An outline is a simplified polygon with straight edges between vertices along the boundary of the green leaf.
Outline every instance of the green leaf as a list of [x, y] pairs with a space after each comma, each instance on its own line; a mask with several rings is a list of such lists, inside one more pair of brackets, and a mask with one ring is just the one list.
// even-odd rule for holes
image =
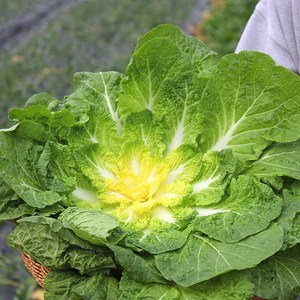
[[11, 189], [9, 185], [7, 185], [5, 181], [0, 177], [0, 202], [4, 200], [18, 200], [19, 198], [17, 194]]
[[59, 235], [59, 237], [71, 245], [82, 248], [82, 249], [91, 250], [99, 250], [103, 248], [101, 248], [96, 246], [78, 237], [73, 231], [69, 229], [64, 227], [61, 221], [58, 220], [53, 218], [42, 216], [32, 216], [28, 217], [25, 217], [19, 220], [18, 219], [18, 223], [23, 223], [42, 224], [48, 226], [49, 226], [50, 230]]
[[157, 269], [154, 260], [153, 256], [145, 257], [139, 256], [141, 255], [136, 254], [130, 249], [114, 245], [108, 245], [110, 249], [114, 252], [115, 258], [121, 266], [123, 270], [131, 276], [134, 280], [146, 283], [156, 282], [157, 283], [165, 283], [165, 280]]
[[259, 177], [284, 176], [300, 180], [300, 140], [290, 143], [278, 143], [271, 146], [265, 151], [259, 159], [252, 163], [249, 169], [244, 173], [248, 174], [255, 175]]
[[[101, 72], [97, 73], [84, 72], [80, 73], [75, 73], [74, 78], [75, 92], [66, 98], [66, 106], [79, 120], [79, 125], [81, 122], [86, 130], [86, 134], [82, 129], [80, 134], [84, 139], [88, 134], [92, 140], [102, 139], [105, 135], [109, 136], [109, 134], [114, 132], [121, 136], [122, 132], [122, 124], [119, 116], [117, 104], [117, 98], [119, 87], [119, 85], [122, 75], [116, 72]], [[92, 124], [89, 122], [88, 126], [84, 125], [90, 117], [90, 115], [94, 109], [97, 109], [98, 116], [102, 121], [95, 122], [95, 120], [91, 122], [97, 124]], [[110, 132], [105, 132], [105, 129], [110, 129]]]
[[[300, 195], [295, 195], [289, 191], [287, 190], [283, 190], [283, 206], [282, 211], [280, 216], [278, 217], [277, 222], [283, 229], [284, 233], [284, 243], [282, 249], [284, 250], [289, 247], [293, 246], [299, 237], [298, 235], [299, 235], [298, 229], [297, 220], [295, 219], [296, 215], [300, 213]], [[290, 229], [294, 226], [294, 221], [296, 226], [292, 229], [294, 230]], [[292, 234], [290, 237], [290, 230], [292, 230]]]
[[101, 252], [101, 248], [97, 251], [88, 250], [84, 250], [80, 248], [76, 249], [72, 249], [68, 250], [67, 255], [67, 260], [70, 267], [78, 270], [80, 274], [85, 274], [90, 275], [95, 274], [95, 275], [104, 270], [113, 269], [116, 267], [111, 256], [109, 256], [109, 253]]
[[61, 214], [59, 218], [64, 225], [66, 227], [74, 231], [76, 235], [77, 235], [84, 240], [91, 242], [92, 244], [101, 245], [106, 244], [110, 235], [112, 234], [113, 230], [119, 227], [119, 223], [117, 222], [115, 218], [103, 212], [99, 211], [95, 211], [79, 208], [73, 207], [69, 207]]
[[255, 294], [261, 298], [279, 300], [285, 300], [296, 299], [300, 292], [300, 246], [298, 245], [288, 250], [279, 252], [274, 255], [260, 264], [252, 271], [253, 281], [256, 287], [255, 290]]
[[162, 155], [166, 149], [165, 134], [164, 130], [162, 126], [154, 116], [152, 112], [146, 109], [140, 112], [130, 114], [130, 116], [126, 118], [124, 125], [124, 130], [123, 135], [124, 141], [131, 143], [133, 142], [137, 142], [145, 145], [149, 151], [155, 155]]
[[0, 221], [5, 221], [14, 220], [19, 218], [25, 215], [29, 215], [34, 214], [34, 213], [36, 209], [25, 203], [21, 200], [15, 200], [13, 201], [9, 199], [10, 200], [8, 200], [3, 199], [2, 201], [0, 197]]
[[29, 222], [23, 222], [18, 225], [7, 237], [7, 241], [8, 245], [16, 249], [20, 252], [23, 252], [31, 256], [34, 261], [38, 262], [44, 266], [48, 267], [57, 268], [65, 268], [68, 266], [66, 258], [65, 253], [70, 244], [65, 241], [47, 225], [43, 224], [36, 224]]
[[49, 124], [52, 117], [52, 113], [48, 110], [46, 106], [42, 105], [31, 105], [23, 109], [17, 108], [11, 109], [9, 113], [9, 117], [11, 121], [20, 122], [25, 120], [29, 120], [33, 122], [44, 124]]
[[120, 288], [121, 294], [119, 299], [126, 300], [137, 299], [154, 299], [152, 300], [162, 299], [183, 300], [181, 299], [196, 300], [221, 300], [219, 299], [245, 300], [252, 299], [254, 292], [254, 286], [251, 282], [247, 273], [240, 272], [233, 272], [220, 276], [215, 279], [198, 284], [188, 288], [185, 288], [175, 284], [164, 284], [152, 283], [144, 284], [136, 281], [126, 274], [123, 273], [120, 283]]
[[126, 75], [121, 82], [121, 86], [119, 104], [121, 116], [125, 118], [133, 112], [139, 112], [147, 109], [153, 112], [155, 116], [162, 119], [167, 138], [167, 154], [184, 143], [195, 143], [199, 132], [196, 126], [198, 122], [198, 104], [203, 88], [197, 79], [197, 75], [207, 77], [212, 64], [210, 63], [215, 60], [215, 53], [209, 50], [204, 44], [199, 42], [192, 38], [188, 38], [177, 28], [171, 25], [161, 25], [152, 30], [140, 39], [135, 50], [130, 63], [126, 71]]
[[[119, 300], [137, 300], [144, 299], [155, 300], [159, 299], [178, 300], [182, 299], [179, 291], [173, 286], [169, 284], [149, 283], [145, 284], [133, 279], [124, 271], [119, 285], [121, 294]], [[188, 299], [190, 298], [185, 298]]]
[[193, 190], [191, 196], [190, 196], [193, 200], [193, 204], [197, 206], [207, 205], [219, 202], [225, 192], [225, 190], [232, 177], [232, 174], [234, 174], [237, 166], [237, 163], [233, 157], [231, 151], [224, 150], [219, 152], [211, 151], [206, 152], [203, 156], [199, 168], [197, 176], [192, 185]]
[[78, 273], [69, 271], [51, 271], [47, 276], [45, 282], [45, 300], [55, 300], [59, 299], [66, 300], [72, 299], [73, 300], [87, 299], [96, 300], [100, 299], [107, 300], [113, 300], [118, 299], [119, 293], [117, 283], [115, 279], [109, 278], [103, 274], [100, 274], [96, 276], [90, 277], [79, 275]]
[[288, 242], [288, 246], [291, 247], [295, 246], [296, 244], [300, 244], [300, 213], [298, 212], [295, 217], [293, 221], [292, 227], [290, 229], [288, 233], [288, 238], [289, 238]]
[[176, 227], [168, 229], [169, 228], [163, 228], [155, 230], [154, 231], [150, 229], [143, 231], [137, 231], [127, 234], [125, 238], [125, 242], [129, 245], [131, 244], [136, 246], [152, 254], [157, 254], [162, 253], [180, 248], [184, 245], [187, 239], [190, 232], [191, 232], [191, 228], [187, 228], [183, 230], [179, 230], [176, 225]]
[[157, 255], [155, 259], [158, 269], [167, 280], [171, 280], [182, 286], [187, 287], [203, 281], [208, 280], [216, 276], [232, 270], [241, 270], [252, 267], [256, 265], [278, 251], [281, 248], [283, 240], [283, 233], [281, 228], [273, 224], [270, 228], [233, 244], [228, 244], [213, 240], [207, 237], [194, 234], [190, 236], [187, 242], [181, 249]]
[[275, 195], [272, 189], [268, 186], [259, 182], [255, 178], [247, 176], [239, 176], [237, 180], [232, 180], [230, 186], [230, 195], [225, 197], [221, 202], [213, 206], [205, 207], [194, 207], [198, 214], [194, 221], [196, 229], [206, 234], [210, 237], [226, 243], [233, 243], [266, 229], [274, 219], [280, 215], [282, 207], [282, 202], [281, 198]]
[[193, 65], [193, 71], [199, 75], [203, 75], [208, 73], [214, 68], [218, 58], [216, 53], [210, 49], [203, 43], [193, 37], [183, 35], [183, 32], [177, 27], [171, 24], [162, 24], [157, 26], [150, 31], [139, 39], [135, 48], [135, 52], [139, 50], [141, 47], [146, 45], [150, 40], [155, 39], [159, 39], [164, 40], [173, 39], [180, 50], [190, 57], [191, 61]]
[[14, 191], [29, 205], [33, 207], [42, 208], [54, 204], [63, 200], [63, 198], [55, 190], [47, 190], [43, 182], [44, 177], [41, 173], [45, 169], [39, 169], [39, 161], [42, 155], [44, 149], [43, 146], [28, 141], [7, 133], [8, 134], [0, 134], [0, 174]]
[[218, 300], [222, 299], [239, 300], [249, 300], [253, 298], [254, 294], [254, 286], [250, 279], [250, 277], [247, 270], [246, 272], [240, 271], [233, 271], [226, 274], [217, 277], [211, 280], [203, 282], [187, 288], [182, 287], [178, 287], [182, 295], [181, 299], [196, 300]]
[[265, 148], [272, 142], [289, 142], [296, 141], [300, 134], [299, 116], [300, 90], [300, 77], [281, 66], [276, 66], [273, 60], [268, 56], [259, 52], [243, 51], [237, 54], [231, 54], [222, 58], [206, 87], [199, 104], [201, 108], [201, 123], [199, 127], [200, 141], [203, 151], [210, 149], [219, 150], [231, 148], [236, 156], [244, 161], [257, 159]]
[[42, 105], [46, 107], [50, 108], [54, 106], [54, 103], [58, 103], [56, 102], [60, 101], [49, 94], [45, 92], [41, 92], [43, 93], [38, 93], [33, 95], [26, 101], [25, 106], [26, 107], [33, 106], [37, 106]]

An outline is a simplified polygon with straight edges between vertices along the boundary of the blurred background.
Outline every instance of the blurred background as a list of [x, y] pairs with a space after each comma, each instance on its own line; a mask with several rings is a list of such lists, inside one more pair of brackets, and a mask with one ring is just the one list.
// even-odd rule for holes
[[[153, 0], [149, 1], [115, 0], [0, 0], [0, 128], [10, 126], [7, 117], [7, 112], [10, 107], [22, 107], [27, 99], [33, 94], [39, 92], [47, 92], [60, 99], [72, 92], [72, 75], [78, 71], [89, 71], [93, 72], [113, 70], [124, 72], [138, 37], [157, 25], [163, 23], [171, 23], [180, 27], [188, 34], [192, 35], [206, 43], [221, 56], [234, 51], [246, 23], [253, 11], [258, 0]], [[19, 254], [6, 246], [5, 239], [7, 234], [12, 230], [12, 225], [0, 221], [0, 299], [7, 300], [30, 299], [43, 300], [42, 293], [26, 269]]]

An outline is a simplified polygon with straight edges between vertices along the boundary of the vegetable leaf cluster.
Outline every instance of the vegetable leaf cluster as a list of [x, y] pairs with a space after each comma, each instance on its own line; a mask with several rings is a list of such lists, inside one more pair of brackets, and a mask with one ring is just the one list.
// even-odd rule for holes
[[227, 55], [218, 62], [217, 55], [201, 42], [185, 35], [173, 25], [160, 25], [139, 39], [125, 74], [115, 72], [77, 73], [74, 77], [74, 92], [61, 101], [45, 93], [33, 95], [22, 109], [12, 109], [8, 115], [15, 125], [0, 131], [0, 220], [17, 221], [17, 226], [8, 238], [8, 244], [50, 269], [45, 283], [46, 299], [250, 299], [255, 295], [270, 299], [291, 299], [300, 293], [299, 259], [300, 255], [300, 143], [300, 78], [285, 68], [276, 66], [273, 60], [265, 54], [248, 51]]

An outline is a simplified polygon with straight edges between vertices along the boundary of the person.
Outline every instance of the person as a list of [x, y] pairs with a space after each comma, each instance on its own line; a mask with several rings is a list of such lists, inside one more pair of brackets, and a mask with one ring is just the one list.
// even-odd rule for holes
[[254, 50], [268, 54], [274, 59], [277, 65], [283, 66], [299, 74], [300, 74], [299, 56], [300, 56], [300, 0], [261, 0], [257, 5], [244, 30], [236, 49], [236, 53], [245, 50]]

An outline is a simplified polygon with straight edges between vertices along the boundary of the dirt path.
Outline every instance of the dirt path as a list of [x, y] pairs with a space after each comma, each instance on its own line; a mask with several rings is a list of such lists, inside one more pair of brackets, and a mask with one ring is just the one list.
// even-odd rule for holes
[[47, 25], [50, 20], [55, 18], [59, 15], [68, 12], [76, 6], [86, 1], [87, 0], [48, 0], [47, 2], [37, 6], [31, 11], [20, 18], [20, 17], [11, 20], [7, 25], [0, 29], [0, 53], [7, 49], [11, 47], [15, 48], [18, 47], [29, 39], [37, 33], [45, 29]]
[[[55, 18], [59, 15], [68, 12], [76, 6], [87, 1], [85, 0], [48, 0], [47, 2], [37, 6], [31, 11], [23, 16], [12, 19], [7, 25], [0, 29], [0, 56], [3, 51], [11, 48], [15, 49], [19, 47], [33, 36], [42, 31], [46, 28], [49, 21]], [[184, 31], [189, 34], [191, 26], [201, 21], [202, 13], [210, 6], [210, 0], [199, 0], [197, 6], [191, 11], [190, 16], [182, 25]]]

